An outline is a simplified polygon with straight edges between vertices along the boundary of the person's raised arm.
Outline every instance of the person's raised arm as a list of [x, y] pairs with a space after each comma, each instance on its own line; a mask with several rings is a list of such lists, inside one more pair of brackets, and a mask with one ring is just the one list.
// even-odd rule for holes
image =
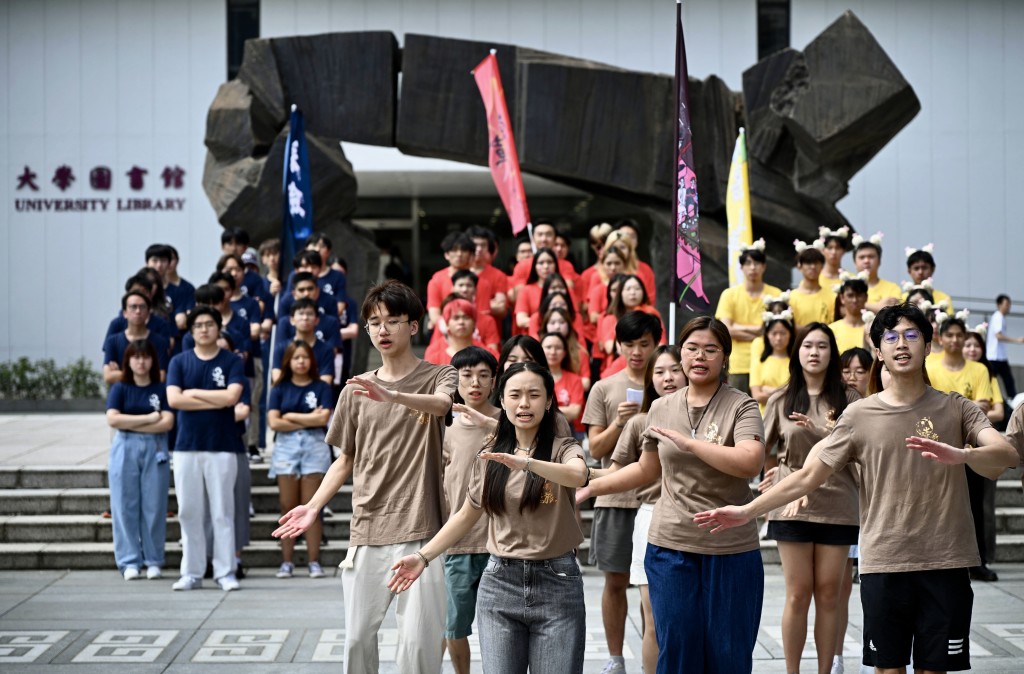
[[362, 387], [362, 389], [353, 389], [353, 395], [365, 397], [378, 402], [389, 402], [399, 404], [416, 411], [436, 416], [444, 416], [450, 411], [453, 403], [452, 397], [446, 393], [412, 394], [389, 390], [371, 379], [360, 376], [354, 376], [347, 381], [348, 384], [355, 384]]
[[591, 497], [623, 492], [650, 484], [661, 477], [662, 469], [660, 458], [657, 451], [643, 451], [638, 461], [597, 479], [592, 480], [589, 485], [577, 491], [577, 504]]
[[320, 511], [341, 488], [352, 473], [354, 461], [353, 456], [342, 452], [338, 459], [333, 462], [324, 477], [320, 486], [309, 501], [305, 504], [297, 506], [281, 517], [278, 521], [280, 525], [271, 535], [277, 538], [295, 538], [307, 530], [316, 520]]
[[435, 536], [416, 553], [400, 558], [391, 569], [396, 573], [388, 582], [388, 588], [395, 593], [400, 593], [408, 589], [417, 578], [421, 575], [427, 564], [464, 537], [472, 528], [483, 514], [483, 509], [474, 508], [467, 497], [458, 513], [454, 514]]
[[538, 460], [529, 457], [505, 453], [481, 452], [479, 457], [484, 460], [493, 461], [503, 464], [511, 470], [526, 470], [546, 480], [571, 488], [580, 488], [587, 482], [588, 470], [584, 460], [578, 457], [571, 458], [567, 463], [562, 463]]
[[1008, 468], [1016, 467], [1019, 461], [1019, 457], [1016, 451], [1005, 439], [999, 431], [989, 427], [981, 431], [977, 436], [981, 446], [961, 449], [929, 439], [915, 436], [906, 438], [906, 445], [908, 449], [919, 451], [924, 458], [948, 465], [966, 464], [979, 474], [990, 479], [996, 479]]

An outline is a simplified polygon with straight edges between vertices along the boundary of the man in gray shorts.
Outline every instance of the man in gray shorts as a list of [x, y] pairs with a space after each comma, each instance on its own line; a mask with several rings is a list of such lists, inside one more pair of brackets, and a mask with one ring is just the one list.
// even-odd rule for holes
[[[626, 362], [625, 369], [596, 383], [592, 389], [581, 421], [588, 426], [589, 450], [593, 457], [601, 460], [603, 469], [611, 466], [611, 455], [627, 421], [639, 411], [641, 400], [627, 401], [627, 388], [642, 393], [648, 360], [661, 339], [662, 329], [660, 319], [644, 312], [634, 311], [624, 315], [616, 324], [616, 343], [618, 352]], [[625, 670], [622, 653], [627, 609], [626, 591], [629, 584], [629, 571], [631, 562], [633, 525], [639, 503], [635, 491], [630, 491], [597, 498], [591, 536], [590, 560], [605, 574], [605, 585], [602, 600], [602, 613], [610, 659], [601, 674], [623, 674]]]

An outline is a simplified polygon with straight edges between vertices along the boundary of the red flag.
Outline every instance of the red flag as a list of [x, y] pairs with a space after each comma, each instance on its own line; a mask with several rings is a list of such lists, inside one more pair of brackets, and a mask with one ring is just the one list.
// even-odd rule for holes
[[710, 302], [705, 293], [702, 284], [698, 224], [699, 214], [697, 184], [693, 154], [693, 144], [688, 95], [688, 77], [685, 46], [682, 24], [681, 3], [677, 0], [676, 81], [677, 140], [676, 151], [676, 197], [674, 201], [674, 219], [676, 230], [676, 293], [677, 301], [692, 311], [703, 312], [708, 309]]
[[530, 220], [504, 92], [495, 55], [493, 51], [472, 71], [480, 91], [486, 111], [488, 125], [489, 165], [495, 185], [511, 221], [514, 235], [527, 228]]

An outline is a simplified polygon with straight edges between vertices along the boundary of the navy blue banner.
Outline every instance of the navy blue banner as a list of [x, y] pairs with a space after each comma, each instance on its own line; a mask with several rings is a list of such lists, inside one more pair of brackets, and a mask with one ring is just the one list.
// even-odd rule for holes
[[296, 252], [300, 250], [313, 231], [312, 195], [308, 151], [304, 130], [304, 119], [301, 111], [294, 104], [291, 109], [288, 135], [284, 155], [283, 178], [283, 219], [281, 237], [281, 252], [279, 266], [279, 278], [284, 281], [292, 270], [292, 262]]

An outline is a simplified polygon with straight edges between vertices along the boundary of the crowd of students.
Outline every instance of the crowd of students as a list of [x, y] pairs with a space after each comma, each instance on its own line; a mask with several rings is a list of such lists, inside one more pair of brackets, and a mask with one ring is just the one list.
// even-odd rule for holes
[[[813, 599], [818, 672], [840, 672], [854, 560], [860, 554], [866, 664], [884, 669], [909, 664], [935, 672], [967, 667], [971, 579], [996, 580], [988, 566], [993, 535], [982, 525], [990, 480], [1018, 461], [1017, 453], [991, 425], [1004, 419], [998, 384], [984, 366], [985, 328], [972, 328], [931, 283], [936, 264], [931, 250], [906, 251], [909, 282], [902, 287], [878, 277], [882, 239], [823, 229], [817, 242], [794, 244], [800, 283], [785, 292], [764, 282], [767, 260], [762, 240], [740, 254], [743, 282], [723, 292], [715, 314], [689, 320], [672, 347], [655, 308], [653, 272], [637, 258], [637, 227], [629, 222], [590, 229], [595, 264], [579, 273], [568, 258], [568, 239], [541, 222], [508, 276], [494, 266], [497, 239], [483, 226], [450, 234], [442, 241], [447, 267], [432, 275], [424, 296], [396, 280], [371, 287], [357, 309], [331, 265], [330, 240], [315, 234], [286, 284], [271, 276], [246, 285], [253, 258], [226, 251], [208, 285], [195, 290], [195, 308], [165, 297], [182, 297], [173, 248], [150, 247], [147, 271], [130, 280], [104, 352], [111, 425], [119, 430], [110, 461], [117, 564], [127, 579], [160, 575], [168, 448], [172, 446], [184, 551], [179, 589], [199, 588], [210, 536], [213, 575], [224, 590], [237, 589], [236, 569], [248, 517], [245, 444], [260, 447], [256, 361], [273, 373], [265, 421], [276, 434], [270, 469], [280, 484], [282, 559], [279, 578], [293, 575], [293, 538], [305, 534], [312, 577], [324, 575], [317, 561], [322, 510], [350, 476], [353, 480], [351, 539], [342, 568], [348, 673], [378, 671], [377, 631], [397, 596], [400, 671], [438, 671], [446, 647], [457, 672], [469, 672], [471, 624], [480, 630], [481, 655], [487, 672], [581, 672], [586, 618], [577, 552], [583, 540], [578, 504], [595, 496], [589, 558], [604, 575], [602, 618], [610, 656], [605, 673], [622, 672], [628, 585], [641, 586], [644, 672], [750, 672], [764, 589], [756, 516], [767, 515], [766, 536], [777, 541], [786, 582], [783, 640], [787, 671], [798, 671]], [[351, 377], [345, 351], [362, 326], [381, 358], [381, 368]], [[276, 293], [282, 339], [267, 358]], [[1010, 419], [1010, 437], [1024, 454], [1022, 411]], [[272, 241], [261, 247], [264, 265], [275, 268]], [[843, 255], [852, 250], [857, 274], [842, 271]], [[424, 361], [412, 352], [417, 339], [428, 345]], [[113, 498], [116, 456], [120, 494]], [[229, 246], [245, 233], [227, 232]]]

